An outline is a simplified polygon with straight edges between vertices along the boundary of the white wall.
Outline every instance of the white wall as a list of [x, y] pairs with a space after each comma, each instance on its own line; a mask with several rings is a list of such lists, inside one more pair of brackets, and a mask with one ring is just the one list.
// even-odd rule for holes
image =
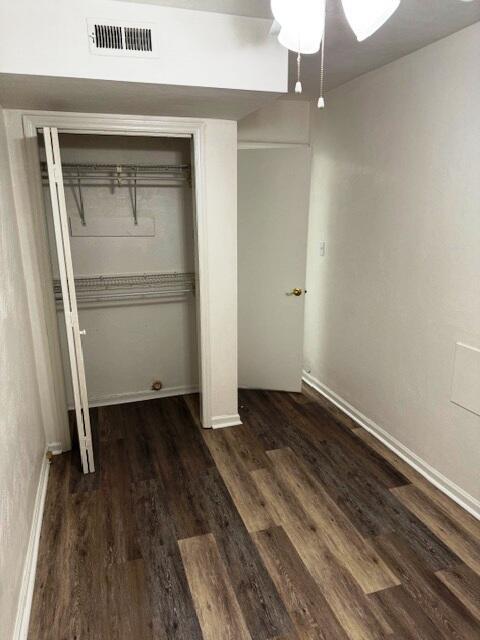
[[[312, 107], [312, 140], [314, 151], [312, 171], [305, 364], [315, 378], [335, 392], [474, 498], [480, 498], [480, 417], [450, 402], [455, 343], [459, 341], [480, 348], [480, 108], [480, 23], [386, 66], [363, 76], [327, 94], [325, 112]], [[326, 257], [319, 257], [319, 242], [327, 240]]]
[[310, 137], [310, 102], [302, 100], [295, 100], [279, 99], [271, 104], [257, 110], [241, 120], [238, 124], [238, 142], [298, 143], [308, 144]]
[[12, 188], [5, 127], [3, 113], [0, 109], [0, 381], [0, 576], [0, 614], [2, 637], [12, 638], [23, 570], [27, 548], [42, 460], [45, 453], [45, 435], [42, 422], [42, 414], [36, 377], [31, 328], [27, 302], [26, 290]]
[[[271, 20], [244, 17], [109, 0], [86, 0], [79, 2], [72, 0], [18, 0], [14, 3], [2, 2], [0, 6], [0, 73], [99, 79], [185, 86], [280, 92], [287, 92], [288, 53], [269, 32]], [[90, 54], [87, 27], [88, 17], [114, 25], [122, 22], [133, 23], [154, 23], [158, 30], [158, 58], [138, 58], [95, 55]]]
[[[190, 293], [182, 299], [151, 301], [147, 304], [91, 305], [79, 309], [80, 326], [87, 332], [83, 340], [88, 396], [92, 404], [150, 396], [152, 382], [159, 379], [163, 384], [162, 395], [190, 391], [198, 385], [198, 373], [195, 304], [194, 296]], [[150, 237], [70, 237], [75, 277], [86, 276], [174, 272], [185, 273], [194, 271], [192, 191], [187, 182], [179, 186], [137, 187], [137, 213], [139, 222], [148, 217], [155, 222], [155, 235]], [[181, 138], [153, 138], [122, 136], [60, 135], [62, 163], [89, 163], [190, 164], [190, 140]], [[123, 218], [133, 226], [131, 195], [128, 187], [115, 187], [113, 194], [109, 186], [83, 186], [82, 191], [87, 228], [99, 219]], [[49, 188], [45, 185], [44, 194], [54, 277], [59, 278]], [[67, 381], [67, 397], [69, 406], [73, 406], [73, 394], [70, 381], [69, 364], [63, 313], [59, 311], [59, 326], [62, 344], [63, 365]], [[79, 220], [78, 189], [69, 186], [66, 190], [67, 211], [71, 220]]]

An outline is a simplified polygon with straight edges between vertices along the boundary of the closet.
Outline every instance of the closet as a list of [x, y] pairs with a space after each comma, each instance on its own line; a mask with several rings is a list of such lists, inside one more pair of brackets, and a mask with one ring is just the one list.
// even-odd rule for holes
[[[74, 281], [89, 407], [107, 405], [191, 392], [198, 389], [197, 327], [195, 292], [194, 200], [192, 194], [191, 137], [153, 137], [59, 133], [58, 138], [69, 244]], [[65, 320], [60, 265], [57, 248], [63, 253], [55, 227], [55, 213], [52, 207], [52, 158], [49, 169], [47, 148], [51, 141], [39, 135], [40, 164], [55, 299], [69, 409], [75, 407], [75, 382], [72, 378], [71, 355]]]

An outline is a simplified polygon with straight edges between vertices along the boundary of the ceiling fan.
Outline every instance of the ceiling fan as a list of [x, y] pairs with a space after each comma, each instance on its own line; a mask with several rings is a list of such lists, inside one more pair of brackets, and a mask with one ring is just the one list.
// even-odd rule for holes
[[[325, 34], [326, 0], [271, 0], [271, 6], [273, 15], [280, 28], [278, 35], [278, 40], [284, 47], [297, 53], [297, 81], [295, 87], [295, 93], [302, 93], [302, 86], [300, 78], [301, 54], [312, 54], [321, 51], [320, 94], [318, 101], [318, 107], [322, 109], [325, 105], [323, 94], [324, 74], [324, 50]], [[360, 42], [368, 38], [380, 28], [395, 12], [399, 6], [402, 0], [341, 0], [345, 15], [350, 26]], [[468, 3], [473, 0], [461, 0]]]

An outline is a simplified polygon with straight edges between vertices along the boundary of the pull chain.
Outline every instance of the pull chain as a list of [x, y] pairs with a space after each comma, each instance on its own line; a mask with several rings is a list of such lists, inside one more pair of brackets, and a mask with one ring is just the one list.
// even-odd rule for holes
[[325, 3], [325, 10], [324, 31], [321, 44], [321, 58], [320, 81], [320, 93], [319, 98], [316, 106], [320, 109], [325, 109], [324, 90], [324, 72], [325, 50], [326, 23], [326, 1]]
[[299, 94], [302, 93], [301, 74], [301, 55], [299, 51], [297, 54], [297, 81], [295, 85], [295, 93]]

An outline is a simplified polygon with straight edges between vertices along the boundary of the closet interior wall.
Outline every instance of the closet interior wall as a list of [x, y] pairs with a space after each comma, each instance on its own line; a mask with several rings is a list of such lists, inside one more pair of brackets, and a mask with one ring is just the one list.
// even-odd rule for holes
[[[189, 392], [198, 388], [198, 376], [194, 281], [195, 262], [194, 257], [193, 206], [190, 173], [191, 156], [190, 139], [106, 135], [60, 134], [62, 164], [71, 166], [64, 174], [66, 202], [70, 225], [70, 239], [79, 306], [80, 327], [86, 331], [83, 341], [89, 402], [91, 406]], [[183, 167], [179, 177], [159, 184], [152, 180], [134, 182], [115, 179], [115, 173], [127, 165]], [[44, 196], [54, 281], [59, 278], [51, 205], [47, 183], [44, 179]], [[111, 179], [91, 180], [86, 176], [78, 182], [75, 167], [81, 165], [88, 171], [90, 165], [103, 174], [102, 165], [115, 166]], [[62, 306], [57, 302], [57, 309], [65, 377], [70, 382], [69, 364]], [[72, 384], [67, 384], [68, 406], [73, 407]], [[108, 287], [98, 287], [99, 276], [107, 279]], [[151, 390], [157, 380], [163, 385], [160, 391]], [[40, 161], [45, 160], [44, 147], [40, 146]], [[134, 279], [124, 280], [124, 276], [140, 276]]]

